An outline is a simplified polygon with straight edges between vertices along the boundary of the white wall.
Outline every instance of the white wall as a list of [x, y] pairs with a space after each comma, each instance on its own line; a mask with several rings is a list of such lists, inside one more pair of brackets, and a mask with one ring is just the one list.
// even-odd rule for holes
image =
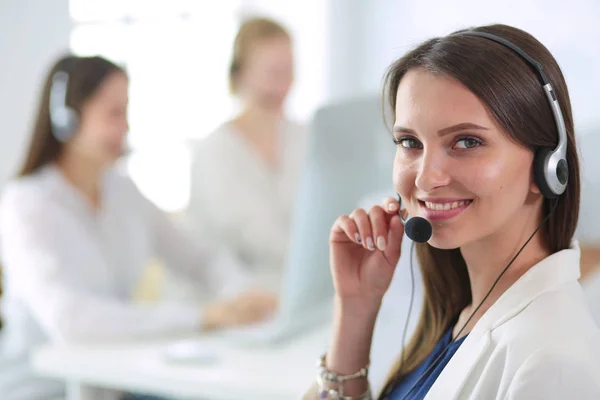
[[[380, 89], [382, 76], [390, 63], [418, 43], [430, 37], [446, 35], [458, 29], [494, 23], [502, 23], [516, 26], [531, 33], [546, 45], [557, 59], [562, 68], [568, 82], [576, 121], [585, 133], [600, 120], [597, 109], [600, 102], [600, 23], [600, 3], [596, 0], [504, 0], [500, 1], [458, 0], [450, 2], [440, 0], [332, 0], [333, 5], [339, 5], [338, 13], [333, 13], [331, 18], [333, 38], [339, 37], [340, 47], [331, 47], [335, 58], [332, 62], [331, 79], [337, 80], [332, 96], [350, 88], [355, 92], [372, 92]], [[361, 64], [361, 68], [353, 67]]]
[[30, 128], [37, 106], [39, 91], [48, 67], [60, 53], [68, 49], [70, 26], [68, 7], [68, 0], [0, 0], [0, 119], [1, 123], [0, 134], [0, 184], [13, 175], [21, 162], [25, 148], [31, 134]]
[[367, 68], [369, 62], [366, 58], [369, 48], [372, 44], [369, 40], [368, 31], [370, 27], [365, 17], [371, 5], [369, 1], [357, 0], [329, 0], [330, 6], [328, 24], [328, 31], [329, 51], [327, 55], [329, 59], [327, 71], [327, 83], [328, 101], [333, 102], [343, 99], [357, 97], [376, 90], [376, 86], [369, 85], [371, 76]]

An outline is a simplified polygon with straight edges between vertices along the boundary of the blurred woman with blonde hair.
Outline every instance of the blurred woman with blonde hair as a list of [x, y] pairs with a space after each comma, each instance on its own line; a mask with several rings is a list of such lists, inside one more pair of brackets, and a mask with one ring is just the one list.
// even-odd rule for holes
[[235, 118], [222, 124], [207, 138], [198, 143], [193, 152], [191, 194], [188, 217], [194, 228], [202, 232], [202, 237], [209, 237], [226, 246], [241, 260], [258, 284], [277, 291], [286, 254], [292, 203], [304, 154], [306, 135], [304, 127], [293, 122], [285, 115], [284, 106], [294, 78], [293, 56], [291, 36], [282, 25], [268, 18], [253, 18], [242, 23], [235, 39], [229, 74], [230, 91], [241, 101], [241, 111]]

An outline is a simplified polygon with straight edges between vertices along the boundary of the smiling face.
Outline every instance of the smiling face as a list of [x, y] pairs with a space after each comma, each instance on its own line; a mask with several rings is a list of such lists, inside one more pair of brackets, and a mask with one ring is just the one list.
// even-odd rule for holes
[[398, 88], [395, 114], [394, 139], [398, 145], [394, 165], [394, 184], [411, 216], [419, 215], [429, 220], [433, 226], [433, 234], [429, 242], [434, 247], [448, 249], [461, 247], [478, 241], [500, 232], [510, 231], [510, 225], [516, 223], [523, 225], [523, 218], [534, 208], [541, 209], [542, 198], [532, 179], [533, 152], [510, 139], [499, 127], [482, 102], [460, 82], [444, 76], [433, 74], [423, 69], [412, 69], [403, 77]]

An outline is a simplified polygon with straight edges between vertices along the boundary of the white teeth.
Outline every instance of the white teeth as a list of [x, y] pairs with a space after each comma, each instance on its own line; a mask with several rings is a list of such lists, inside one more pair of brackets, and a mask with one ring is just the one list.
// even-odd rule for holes
[[467, 201], [457, 201], [450, 203], [451, 202], [445, 203], [439, 203], [425, 202], [426, 209], [427, 208], [433, 210], [448, 210], [456, 208], [461, 207], [470, 203], [471, 201], [469, 200]]

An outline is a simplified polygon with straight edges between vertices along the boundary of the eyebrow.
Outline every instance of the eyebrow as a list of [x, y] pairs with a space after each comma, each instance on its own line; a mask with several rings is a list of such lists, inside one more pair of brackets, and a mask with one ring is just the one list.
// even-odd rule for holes
[[[488, 130], [488, 128], [472, 123], [465, 122], [467, 123], [461, 123], [442, 129], [437, 132], [440, 137], [453, 133], [466, 130]], [[411, 134], [416, 135], [416, 132], [412, 129], [406, 127], [400, 126], [394, 126], [394, 132]]]

